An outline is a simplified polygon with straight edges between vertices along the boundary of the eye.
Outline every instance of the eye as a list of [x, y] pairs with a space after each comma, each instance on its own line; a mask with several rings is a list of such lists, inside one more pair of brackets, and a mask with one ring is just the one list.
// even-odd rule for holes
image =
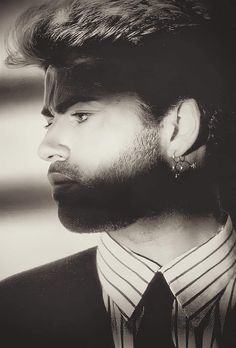
[[43, 127], [47, 129], [48, 128], [49, 128], [52, 123], [53, 122], [51, 122], [47, 124]]
[[47, 129], [48, 128], [52, 125], [53, 121], [53, 118], [55, 117], [47, 117], [49, 118], [46, 117], [47, 124], [43, 127]]
[[82, 123], [86, 121], [89, 117], [90, 115], [91, 117], [91, 113], [85, 112], [75, 112], [71, 114], [73, 115], [71, 116], [74, 116], [78, 122], [78, 123]]

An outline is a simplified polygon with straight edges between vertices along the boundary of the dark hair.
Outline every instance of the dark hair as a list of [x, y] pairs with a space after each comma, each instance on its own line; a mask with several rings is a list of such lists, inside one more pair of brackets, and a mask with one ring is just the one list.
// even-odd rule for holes
[[226, 64], [222, 55], [224, 38], [220, 39], [222, 27], [218, 31], [212, 30], [214, 20], [210, 18], [210, 12], [206, 4], [210, 1], [195, 0], [79, 0], [58, 0], [31, 8], [20, 16], [9, 40], [7, 64], [11, 66], [28, 65], [37, 65], [46, 69], [50, 65], [64, 65], [70, 57], [86, 54], [93, 54], [115, 58], [120, 61], [123, 66], [127, 65], [133, 73], [132, 78], [134, 80], [133, 87], [137, 89], [148, 98], [151, 105], [155, 106], [157, 97], [163, 106], [159, 105], [159, 115], [164, 112], [165, 106], [173, 104], [177, 98], [194, 97], [205, 105], [204, 98], [208, 104], [228, 104], [229, 100], [227, 87], [228, 81], [224, 71], [219, 74], [222, 64]]
[[172, 31], [178, 28], [198, 26], [201, 23], [209, 20], [209, 16], [206, 9], [200, 0], [181, 0], [177, 1], [171, 0], [86, 0], [70, 0], [62, 1], [61, 0], [48, 2], [43, 5], [30, 8], [17, 20], [14, 38], [16, 45], [16, 49], [11, 51], [7, 60], [8, 64], [13, 65], [18, 64], [22, 65], [29, 64], [47, 65], [50, 60], [56, 57], [55, 53], [58, 49], [80, 47], [85, 45], [91, 40], [99, 42], [109, 39], [112, 42], [125, 41], [131, 44], [136, 45], [146, 37], [153, 33], [161, 31]]
[[[168, 108], [180, 100], [186, 98], [195, 98], [202, 110], [204, 121], [207, 126], [208, 145], [217, 157], [220, 164], [219, 169], [224, 165], [232, 181], [235, 176], [234, 154], [236, 129], [234, 96], [233, 92], [235, 80], [234, 66], [235, 56], [232, 29], [228, 30], [226, 20], [217, 21], [214, 17], [215, 13], [212, 6], [209, 11], [209, 1], [193, 0], [73, 0], [49, 2], [49, 3], [29, 9], [18, 20], [9, 43], [7, 65], [37, 65], [45, 69], [50, 65], [67, 65], [72, 64], [73, 58], [79, 55], [90, 55], [115, 61], [124, 67], [124, 74], [129, 71], [130, 78], [125, 80], [132, 81], [132, 85], [123, 88], [134, 89], [151, 108], [155, 116], [164, 115]], [[228, 187], [229, 179], [225, 180], [225, 171], [219, 170], [219, 175], [225, 191], [233, 189]]]

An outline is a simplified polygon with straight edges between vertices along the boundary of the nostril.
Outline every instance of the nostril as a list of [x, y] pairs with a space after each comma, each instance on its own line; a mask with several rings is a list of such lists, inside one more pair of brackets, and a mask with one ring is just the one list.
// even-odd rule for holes
[[38, 152], [40, 158], [47, 161], [61, 161], [65, 160], [69, 157], [70, 153], [70, 149], [66, 146], [55, 142], [48, 142], [43, 141], [39, 147]]
[[48, 155], [47, 158], [48, 161], [62, 161], [66, 160], [66, 157], [63, 156], [59, 154], [54, 154], [52, 155]]

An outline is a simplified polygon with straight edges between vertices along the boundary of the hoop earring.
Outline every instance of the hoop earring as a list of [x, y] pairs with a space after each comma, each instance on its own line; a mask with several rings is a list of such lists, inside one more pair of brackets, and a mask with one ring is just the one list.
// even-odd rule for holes
[[173, 163], [174, 162], [172, 166], [172, 170], [174, 173], [175, 178], [178, 179], [181, 174], [187, 170], [191, 169], [195, 169], [196, 167], [196, 162], [192, 163], [191, 163], [185, 159], [185, 156], [182, 156], [176, 157], [174, 154], [172, 158], [173, 159]]

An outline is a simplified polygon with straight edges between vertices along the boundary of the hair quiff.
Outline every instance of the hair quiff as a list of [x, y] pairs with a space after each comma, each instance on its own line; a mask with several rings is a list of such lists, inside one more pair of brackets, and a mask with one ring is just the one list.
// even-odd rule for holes
[[92, 41], [100, 42], [106, 40], [113, 42], [122, 41], [136, 46], [148, 36], [157, 32], [168, 32], [177, 30], [181, 28], [195, 27], [201, 24], [209, 21], [209, 15], [203, 1], [199, 0], [88, 0], [64, 0], [62, 1], [52, 1], [39, 6], [32, 7], [21, 15], [17, 21], [15, 28], [11, 33], [11, 38], [8, 42], [8, 53], [7, 64], [12, 66], [15, 65], [34, 65], [45, 66], [56, 56], [59, 49], [69, 49], [81, 47]]

